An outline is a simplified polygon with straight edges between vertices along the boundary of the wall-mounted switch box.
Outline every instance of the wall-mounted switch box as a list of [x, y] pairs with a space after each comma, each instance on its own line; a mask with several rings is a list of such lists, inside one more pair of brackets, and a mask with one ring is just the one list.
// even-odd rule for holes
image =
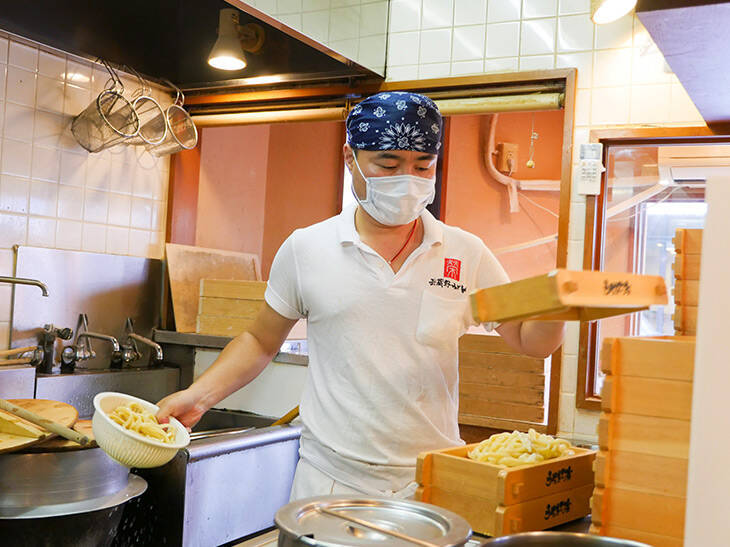
[[498, 143], [496, 149], [497, 153], [496, 160], [496, 166], [498, 170], [504, 173], [508, 173], [516, 171], [518, 166], [518, 151], [519, 147], [517, 144], [504, 142], [505, 143]]

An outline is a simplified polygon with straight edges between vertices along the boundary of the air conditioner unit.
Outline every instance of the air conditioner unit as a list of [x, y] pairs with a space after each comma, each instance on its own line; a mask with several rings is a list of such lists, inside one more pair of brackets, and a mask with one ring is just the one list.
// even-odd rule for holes
[[659, 146], [658, 151], [658, 167], [660, 184], [686, 187], [703, 188], [706, 184], [708, 168], [730, 167], [730, 145], [697, 145], [695, 146]]

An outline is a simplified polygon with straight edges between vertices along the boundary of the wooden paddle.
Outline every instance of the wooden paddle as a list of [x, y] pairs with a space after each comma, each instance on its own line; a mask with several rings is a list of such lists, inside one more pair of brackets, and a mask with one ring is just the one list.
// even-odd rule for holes
[[83, 446], [89, 443], [89, 438], [85, 435], [79, 433], [63, 425], [3, 399], [0, 399], [0, 409], [17, 416], [69, 440], [76, 442]]
[[286, 414], [282, 417], [271, 424], [272, 426], [283, 425], [289, 424], [292, 421], [299, 415], [299, 406], [297, 406]]

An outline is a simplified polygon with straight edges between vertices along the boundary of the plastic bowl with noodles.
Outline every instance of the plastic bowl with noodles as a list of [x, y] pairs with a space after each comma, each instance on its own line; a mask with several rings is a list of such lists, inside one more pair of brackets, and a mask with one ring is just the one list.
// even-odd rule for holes
[[186, 447], [190, 441], [189, 433], [179, 421], [172, 417], [168, 420], [175, 433], [175, 440], [171, 443], [166, 443], [125, 428], [112, 420], [109, 416], [117, 407], [135, 402], [154, 415], [160, 409], [155, 405], [142, 399], [121, 393], [111, 392], [103, 392], [96, 395], [93, 402], [95, 411], [92, 420], [92, 428], [97, 443], [111, 458], [128, 467], [149, 468], [161, 466], [168, 462], [175, 456], [179, 449]]

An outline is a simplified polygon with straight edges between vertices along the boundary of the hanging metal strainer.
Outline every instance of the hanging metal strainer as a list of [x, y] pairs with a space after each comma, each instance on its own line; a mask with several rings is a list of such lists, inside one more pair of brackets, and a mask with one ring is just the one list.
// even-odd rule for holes
[[176, 89], [177, 95], [174, 103], [167, 108], [165, 114], [167, 129], [167, 134], [164, 140], [159, 144], [155, 146], [148, 146], [148, 149], [154, 154], [158, 156], [167, 155], [194, 148], [197, 144], [198, 140], [198, 134], [197, 129], [191, 117], [188, 113], [182, 106], [184, 103], [184, 96], [180, 89], [170, 82], [167, 83]]
[[136, 76], [140, 83], [140, 88], [132, 95], [132, 105], [138, 116], [140, 123], [139, 131], [137, 135], [126, 140], [124, 144], [133, 145], [156, 145], [162, 143], [166, 136], [167, 132], [166, 113], [155, 98], [151, 97], [152, 89], [134, 68], [126, 66], [126, 68]]
[[107, 86], [87, 108], [75, 117], [72, 122], [71, 130], [74, 136], [81, 146], [90, 152], [97, 152], [115, 145], [138, 134], [140, 127], [139, 118], [132, 104], [123, 97], [124, 86], [116, 73], [109, 64], [102, 60], [103, 64], [111, 76]]

